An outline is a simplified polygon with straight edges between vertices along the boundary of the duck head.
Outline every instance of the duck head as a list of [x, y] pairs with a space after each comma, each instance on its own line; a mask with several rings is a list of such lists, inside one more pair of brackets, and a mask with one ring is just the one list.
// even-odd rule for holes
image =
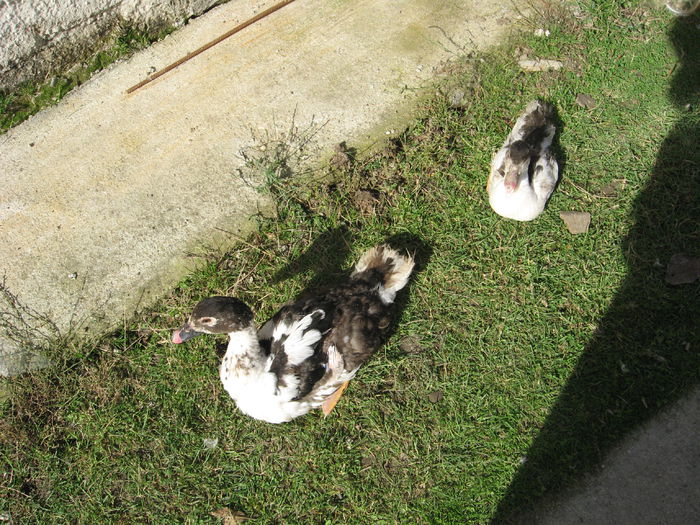
[[518, 186], [523, 175], [527, 176], [527, 172], [530, 159], [532, 155], [532, 151], [529, 145], [524, 140], [516, 140], [508, 148], [502, 170], [504, 177], [504, 186], [507, 192], [511, 193], [517, 190]]
[[231, 297], [215, 296], [200, 301], [195, 307], [187, 322], [179, 330], [175, 330], [172, 337], [172, 343], [182, 343], [196, 336], [204, 333], [209, 334], [219, 334], [237, 332], [253, 326], [253, 312], [245, 303], [236, 298]]

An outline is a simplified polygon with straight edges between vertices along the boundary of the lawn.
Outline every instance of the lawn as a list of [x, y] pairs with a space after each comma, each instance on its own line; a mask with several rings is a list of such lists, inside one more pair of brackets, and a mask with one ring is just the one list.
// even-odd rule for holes
[[[260, 159], [250, 168], [264, 170], [278, 207], [277, 219], [260, 219], [260, 229], [229, 252], [206, 254], [199, 268], [157, 305], [98, 342], [52, 349], [57, 366], [8, 381], [12, 395], [0, 407], [0, 514], [21, 523], [221, 523], [212, 513], [225, 508], [251, 518], [247, 523], [483, 523], [502, 521], [566, 487], [596, 466], [621, 436], [682, 395], [700, 380], [700, 288], [697, 283], [670, 287], [663, 279], [672, 253], [700, 256], [700, 60], [698, 18], [677, 19], [661, 8], [615, 0], [578, 2], [573, 12], [541, 8], [506, 45], [454, 61], [403, 134], [379, 152], [340, 151], [328, 168], [289, 176], [287, 157]], [[398, 320], [386, 345], [359, 374], [328, 419], [315, 413], [277, 427], [240, 415], [218, 381], [217, 364], [226, 339], [200, 338], [173, 346], [168, 339], [198, 299], [215, 294], [236, 295], [251, 304], [261, 322], [295, 294], [343, 276], [363, 250], [382, 241], [415, 253], [419, 269], [399, 300]], [[557, 142], [562, 179], [543, 215], [528, 224], [501, 219], [491, 211], [484, 191], [489, 162], [520, 112], [533, 97], [548, 100], [558, 109]], [[570, 210], [590, 212], [592, 219], [588, 233], [570, 235], [558, 213]], [[524, 73], [517, 64], [522, 55], [561, 60], [562, 70]], [[579, 94], [592, 96], [593, 104], [577, 104]], [[534, 36], [539, 27], [551, 31], [548, 37]]]

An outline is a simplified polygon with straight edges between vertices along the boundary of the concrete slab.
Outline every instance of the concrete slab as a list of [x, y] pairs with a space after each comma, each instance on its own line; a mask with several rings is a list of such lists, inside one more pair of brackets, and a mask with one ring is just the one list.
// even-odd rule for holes
[[[51, 317], [63, 332], [73, 326], [94, 334], [119, 322], [172, 286], [193, 264], [186, 255], [204, 243], [232, 243], [235, 238], [221, 231], [242, 232], [252, 227], [250, 216], [271, 206], [237, 170], [245, 164], [239, 152], [253, 143], [251, 131], [275, 133], [295, 121], [297, 125], [325, 124], [315, 136], [317, 152], [329, 151], [334, 143], [369, 144], [390, 129], [401, 129], [419, 92], [442, 61], [466, 50], [495, 43], [518, 17], [514, 0], [483, 2], [477, 0], [347, 1], [298, 0], [132, 94], [124, 95], [127, 88], [270, 6], [274, 1], [235, 0], [204, 15], [158, 44], [100, 74], [54, 107], [0, 137], [0, 266], [6, 277], [6, 285], [24, 304]], [[26, 356], [6, 340], [0, 340], [0, 375], [16, 372], [26, 365]]]
[[630, 434], [608, 457], [597, 474], [589, 477], [567, 495], [534, 513], [515, 521], [516, 523], [546, 525], [690, 525], [700, 522], [700, 441], [697, 436], [700, 425], [700, 387], [636, 431]]

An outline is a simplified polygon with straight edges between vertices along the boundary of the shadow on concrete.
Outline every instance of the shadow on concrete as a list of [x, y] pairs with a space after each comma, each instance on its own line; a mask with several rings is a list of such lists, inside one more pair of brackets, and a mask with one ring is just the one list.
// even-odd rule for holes
[[634, 225], [622, 245], [628, 264], [628, 274], [543, 427], [528, 452], [526, 461], [517, 473], [499, 507], [493, 523], [520, 523], [542, 496], [555, 493], [596, 466], [622, 436], [689, 391], [700, 379], [700, 282], [670, 287], [663, 278], [671, 255], [679, 253], [700, 257], [700, 68], [700, 49], [696, 25], [700, 20], [695, 16], [675, 21], [668, 35], [679, 57], [667, 96], [684, 113], [662, 144], [648, 182], [634, 205]]

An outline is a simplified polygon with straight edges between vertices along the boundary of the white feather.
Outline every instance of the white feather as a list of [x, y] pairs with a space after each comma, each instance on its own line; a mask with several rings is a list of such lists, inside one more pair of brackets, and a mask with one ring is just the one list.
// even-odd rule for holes
[[273, 340], [278, 340], [284, 337], [284, 336], [288, 336], [291, 332], [292, 326], [291, 324], [285, 321], [280, 321], [274, 328], [272, 335]]
[[314, 345], [321, 339], [321, 331], [308, 328], [313, 321], [313, 315], [320, 312], [322, 317], [326, 314], [321, 310], [315, 310], [315, 311], [296, 322], [290, 327], [289, 334], [283, 345], [284, 351], [287, 356], [287, 360], [288, 364], [294, 366], [299, 364], [312, 355]]
[[359, 366], [352, 370], [345, 370], [343, 357], [334, 345], [328, 347], [328, 368], [331, 374], [326, 384], [315, 392], [314, 397], [314, 406], [320, 405], [325, 399], [336, 391], [342, 383], [353, 379], [360, 367]]
[[384, 305], [393, 303], [397, 292], [403, 288], [407, 283], [415, 263], [412, 257], [408, 255], [402, 255], [397, 251], [387, 246], [378, 246], [370, 249], [364, 253], [356, 264], [354, 269], [353, 276], [367, 270], [372, 262], [379, 258], [384, 262], [392, 260], [392, 269], [385, 278], [385, 283], [378, 286], [377, 291]]

